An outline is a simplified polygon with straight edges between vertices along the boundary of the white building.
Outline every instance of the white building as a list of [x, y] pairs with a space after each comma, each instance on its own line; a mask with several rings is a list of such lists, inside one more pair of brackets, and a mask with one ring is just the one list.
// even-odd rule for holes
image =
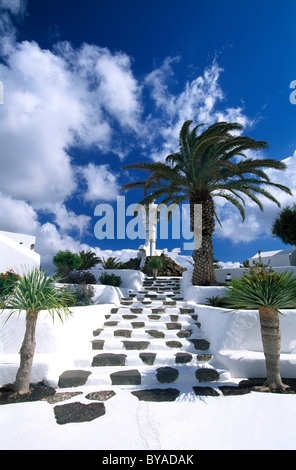
[[40, 265], [40, 255], [34, 251], [36, 238], [30, 235], [10, 232], [0, 231], [0, 272], [3, 273], [12, 268], [17, 274], [21, 274], [30, 269], [37, 266], [38, 268]]
[[[296, 252], [295, 248], [286, 249], [278, 250], [273, 251], [261, 252], [261, 259], [264, 264], [269, 264], [270, 267], [292, 266], [296, 266]], [[249, 259], [250, 265], [252, 266], [258, 261], [259, 255], [257, 252], [254, 256]]]

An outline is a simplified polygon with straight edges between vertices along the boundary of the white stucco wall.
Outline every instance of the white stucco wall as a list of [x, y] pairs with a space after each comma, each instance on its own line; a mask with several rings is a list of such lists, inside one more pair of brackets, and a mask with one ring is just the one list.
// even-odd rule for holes
[[[0, 232], [0, 272], [5, 272], [10, 269], [13, 269], [16, 273], [21, 274], [30, 269], [37, 266], [40, 266], [40, 255], [33, 250], [30, 249], [30, 245], [34, 243], [35, 237], [32, 237], [24, 235], [24, 238], [19, 238], [24, 240], [23, 244], [20, 244], [18, 237], [10, 237], [8, 232], [5, 236], [5, 232]], [[21, 234], [13, 234], [18, 236]], [[25, 246], [29, 243], [29, 247]]]

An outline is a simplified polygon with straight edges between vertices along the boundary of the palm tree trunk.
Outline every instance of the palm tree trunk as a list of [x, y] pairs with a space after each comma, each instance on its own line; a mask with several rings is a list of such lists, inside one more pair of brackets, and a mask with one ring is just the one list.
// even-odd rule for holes
[[31, 372], [36, 343], [35, 338], [35, 333], [37, 320], [38, 316], [38, 312], [28, 311], [26, 315], [26, 329], [23, 341], [20, 352], [21, 359], [20, 360], [20, 366], [17, 373], [15, 384], [15, 392], [20, 394], [24, 394], [29, 393], [30, 385]]
[[288, 387], [282, 383], [279, 367], [280, 362], [281, 340], [281, 335], [279, 323], [279, 312], [269, 307], [259, 307], [259, 314], [262, 340], [266, 366], [267, 378], [265, 385], [266, 388], [273, 392], [280, 392], [285, 390]]
[[192, 279], [192, 285], [209, 285], [217, 283], [213, 264], [214, 260], [213, 255], [213, 245], [212, 240], [214, 229], [214, 204], [211, 195], [206, 191], [197, 191], [190, 197], [190, 208], [191, 230], [194, 235], [194, 204], [202, 204], [202, 239], [200, 248], [196, 249], [193, 254], [194, 264]]

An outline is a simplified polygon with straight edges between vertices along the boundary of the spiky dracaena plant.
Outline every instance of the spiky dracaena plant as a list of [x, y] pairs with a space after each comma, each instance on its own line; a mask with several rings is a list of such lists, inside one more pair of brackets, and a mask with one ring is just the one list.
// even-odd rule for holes
[[269, 390], [273, 392], [282, 392], [288, 387], [282, 383], [279, 369], [281, 345], [281, 335], [279, 317], [280, 309], [289, 308], [296, 308], [296, 278], [293, 272], [286, 271], [281, 273], [274, 272], [273, 270], [262, 263], [259, 255], [259, 261], [255, 267], [251, 267], [249, 272], [245, 272], [241, 279], [233, 279], [223, 299], [223, 304], [226, 308], [243, 309], [258, 309], [260, 322], [263, 350], [265, 358], [267, 377], [263, 390]]
[[121, 190], [144, 188], [145, 198], [139, 203], [144, 205], [149, 204], [161, 198], [163, 204], [178, 204], [189, 201], [190, 206], [191, 230], [195, 236], [194, 223], [195, 205], [202, 205], [202, 242], [200, 247], [197, 242], [193, 255], [194, 263], [192, 281], [193, 285], [207, 285], [216, 282], [213, 264], [213, 247], [212, 239], [215, 223], [215, 216], [220, 224], [213, 200], [218, 197], [222, 197], [235, 206], [240, 212], [244, 221], [245, 216], [244, 207], [244, 196], [249, 198], [263, 210], [263, 206], [258, 196], [263, 196], [280, 206], [278, 200], [266, 189], [275, 187], [291, 195], [290, 189], [278, 183], [273, 183], [263, 169], [270, 168], [281, 170], [286, 168], [285, 164], [281, 161], [260, 158], [256, 159], [248, 158], [244, 152], [251, 149], [255, 151], [268, 148], [268, 144], [263, 141], [258, 141], [245, 136], [236, 136], [232, 134], [242, 131], [243, 127], [237, 123], [219, 122], [209, 127], [198, 135], [201, 124], [196, 126], [190, 132], [191, 121], [186, 121], [181, 128], [179, 139], [179, 151], [167, 156], [165, 162], [144, 162], [136, 163], [123, 167], [127, 169], [143, 170], [151, 174], [146, 180], [132, 183], [125, 185]]
[[51, 315], [54, 320], [55, 315], [62, 321], [71, 314], [68, 307], [73, 301], [73, 297], [71, 293], [67, 292], [62, 288], [57, 287], [54, 283], [53, 277], [36, 268], [21, 276], [12, 293], [5, 300], [5, 304], [9, 306], [10, 313], [8, 319], [15, 313], [26, 312], [26, 325], [24, 339], [20, 351], [20, 366], [17, 373], [15, 383], [15, 392], [21, 394], [29, 393], [30, 387], [30, 379], [36, 343], [35, 334], [37, 321], [39, 312], [46, 309]]

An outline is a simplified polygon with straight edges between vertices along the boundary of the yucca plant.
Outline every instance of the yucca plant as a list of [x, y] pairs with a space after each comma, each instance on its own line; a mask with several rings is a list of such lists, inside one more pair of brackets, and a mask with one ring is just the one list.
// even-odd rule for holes
[[272, 269], [262, 264], [259, 255], [259, 263], [248, 272], [244, 273], [241, 279], [233, 279], [226, 294], [223, 298], [223, 303], [226, 308], [242, 309], [258, 309], [259, 315], [263, 348], [265, 359], [267, 378], [262, 390], [277, 392], [283, 392], [287, 387], [282, 381], [279, 368], [280, 362], [281, 340], [281, 335], [279, 319], [280, 309], [289, 308], [296, 308], [296, 278], [293, 272], [286, 271], [281, 273], [274, 272]]
[[36, 343], [35, 335], [38, 316], [39, 312], [46, 309], [51, 315], [53, 319], [57, 316], [62, 321], [70, 315], [69, 305], [73, 304], [72, 294], [55, 285], [52, 276], [42, 272], [39, 268], [35, 268], [28, 272], [19, 279], [12, 293], [6, 297], [5, 304], [9, 306], [10, 313], [8, 319], [15, 313], [20, 314], [22, 310], [26, 312], [26, 325], [24, 339], [20, 351], [20, 366], [17, 373], [15, 383], [15, 392], [21, 394], [29, 393], [30, 389], [30, 379]]
[[150, 257], [148, 261], [148, 266], [152, 271], [152, 273], [155, 280], [156, 278], [156, 277], [158, 273], [163, 267], [163, 263], [160, 257]]

